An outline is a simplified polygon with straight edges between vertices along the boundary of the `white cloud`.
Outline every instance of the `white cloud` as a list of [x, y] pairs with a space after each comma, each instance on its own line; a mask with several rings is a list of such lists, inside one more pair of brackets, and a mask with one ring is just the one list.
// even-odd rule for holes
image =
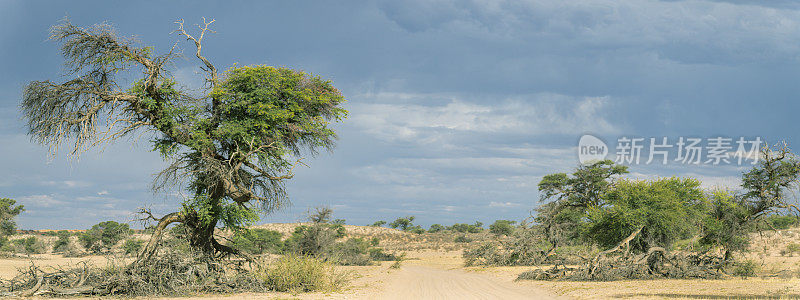
[[491, 203], [490, 201], [489, 207], [496, 207], [505, 208], [518, 207], [522, 205], [518, 203], [508, 202], [498, 202], [492, 201]]
[[544, 134], [578, 134], [590, 131], [599, 134], [617, 133], [619, 129], [605, 118], [604, 111], [610, 101], [609, 97], [572, 97], [555, 94], [541, 94], [503, 98], [491, 104], [478, 104], [461, 100], [456, 95], [444, 97], [449, 101], [439, 105], [405, 104], [396, 102], [425, 102], [425, 99], [441, 99], [443, 95], [421, 94], [376, 93], [378, 94], [363, 94], [356, 97], [374, 100], [379, 103], [358, 103], [353, 105], [349, 121], [367, 133], [385, 141], [396, 141], [426, 143], [438, 143], [448, 133], [458, 132], [494, 134], [525, 134], [532, 137]]
[[51, 195], [32, 195], [28, 196], [25, 196], [18, 199], [20, 203], [29, 208], [47, 208], [51, 207], [60, 206], [66, 203], [66, 202], [57, 199]]

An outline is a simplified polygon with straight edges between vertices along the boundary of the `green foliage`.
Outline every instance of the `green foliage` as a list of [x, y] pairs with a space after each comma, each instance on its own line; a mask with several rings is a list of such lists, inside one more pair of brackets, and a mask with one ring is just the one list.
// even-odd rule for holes
[[469, 243], [473, 241], [474, 240], [470, 238], [465, 235], [459, 235], [454, 238], [454, 242], [459, 243]]
[[106, 221], [97, 224], [79, 236], [79, 241], [83, 246], [87, 250], [94, 253], [111, 250], [117, 243], [131, 234], [131, 231], [127, 223], [118, 223], [114, 221]]
[[72, 235], [69, 231], [61, 230], [56, 232], [57, 239], [53, 245], [53, 252], [62, 253], [69, 252], [71, 249], [71, 243], [70, 239]]
[[745, 199], [733, 192], [721, 190], [716, 190], [709, 195], [711, 208], [708, 216], [706, 217], [704, 229], [705, 233], [700, 240], [700, 244], [708, 247], [721, 246], [728, 252], [745, 250], [747, 248], [749, 241], [748, 233], [752, 231], [751, 214]]
[[538, 185], [542, 201], [550, 199], [563, 202], [570, 206], [587, 208], [594, 207], [600, 207], [603, 203], [603, 195], [609, 187], [611, 183], [610, 179], [615, 176], [628, 173], [627, 167], [622, 165], [616, 165], [612, 160], [605, 160], [588, 165], [582, 165], [570, 176], [564, 173], [558, 173], [544, 176]]
[[325, 255], [326, 258], [335, 262], [340, 265], [354, 265], [363, 266], [371, 264], [371, 258], [369, 250], [371, 246], [369, 242], [360, 238], [352, 238], [343, 242], [339, 242], [330, 247]]
[[381, 220], [379, 221], [377, 221], [370, 225], [370, 226], [375, 227], [380, 227], [386, 224], [388, 222]]
[[575, 170], [571, 176], [564, 173], [559, 173], [547, 175], [539, 182], [538, 187], [540, 194], [540, 201], [551, 201], [537, 207], [535, 221], [541, 226], [544, 237], [554, 248], [566, 244], [573, 244], [581, 239], [581, 228], [588, 209], [602, 207], [604, 203], [604, 195], [611, 187], [617, 176], [628, 173], [627, 167], [614, 164], [611, 160], [606, 160], [587, 165], [582, 165]]
[[393, 254], [387, 253], [381, 248], [370, 248], [369, 251], [369, 256], [371, 260], [376, 261], [396, 261], [400, 259], [400, 256]]
[[[260, 65], [231, 67], [220, 74], [210, 61], [200, 54], [200, 43], [196, 44], [198, 57], [204, 63], [210, 89], [200, 93], [183, 88], [186, 84], [175, 81], [171, 71], [173, 54], [156, 55], [153, 48], [138, 45], [134, 40], [118, 37], [110, 25], [81, 28], [66, 21], [51, 28], [51, 39], [61, 43], [68, 76], [62, 84], [46, 80], [30, 82], [23, 91], [22, 112], [33, 140], [55, 149], [67, 142], [75, 145], [70, 155], [76, 155], [93, 146], [147, 130], [154, 133], [153, 148], [172, 163], [156, 177], [156, 190], [183, 183], [191, 195], [182, 205], [181, 215], [191, 230], [192, 245], [207, 253], [215, 251], [213, 233], [219, 222], [224, 228], [241, 229], [256, 221], [260, 213], [270, 212], [284, 204], [286, 199], [284, 181], [293, 177], [292, 170], [300, 158], [333, 148], [336, 134], [328, 125], [343, 120], [348, 113], [341, 106], [346, 100], [332, 83], [317, 76], [293, 69]], [[119, 74], [134, 76], [132, 80], [117, 80]], [[92, 238], [83, 239], [94, 247]]]
[[440, 232], [447, 229], [446, 228], [446, 227], [440, 224], [432, 224], [429, 229], [428, 232], [433, 233]]
[[460, 223], [452, 224], [454, 225], [448, 227], [447, 229], [455, 232], [464, 233], [478, 233], [483, 231], [483, 223], [477, 221], [473, 224]]
[[800, 253], [800, 244], [796, 243], [790, 243], [786, 245], [785, 249], [781, 251], [781, 254], [784, 255], [788, 254], [789, 256], [793, 256], [793, 254], [798, 253]]
[[16, 247], [16, 252], [22, 252], [28, 255], [33, 254], [41, 254], [46, 252], [47, 248], [43, 241], [33, 236], [28, 237], [20, 239], [13, 240], [12, 242]]
[[248, 229], [237, 231], [231, 238], [232, 242], [231, 246], [234, 248], [247, 253], [256, 255], [266, 253], [279, 253], [283, 251], [284, 246], [281, 233], [276, 231], [264, 229]]
[[265, 284], [268, 289], [281, 292], [307, 292], [318, 291], [329, 292], [339, 290], [346, 281], [345, 275], [337, 272], [332, 264], [321, 259], [311, 256], [288, 254], [271, 263], [267, 268], [257, 271], [258, 275]]
[[12, 199], [4, 198], [0, 198], [0, 237], [8, 236], [14, 234], [16, 229], [16, 224], [14, 218], [22, 212], [24, 211], [23, 205], [16, 205], [16, 201]]
[[641, 181], [621, 180], [616, 183], [614, 188], [606, 192], [603, 198], [606, 204], [602, 207], [593, 207], [587, 210], [587, 221], [583, 229], [583, 234], [602, 248], [611, 248], [642, 226], [642, 231], [631, 243], [631, 251], [644, 252], [655, 246], [670, 248], [675, 241], [696, 234], [707, 206], [705, 196], [700, 188], [700, 182], [694, 179], [666, 178], [651, 181]]
[[289, 238], [285, 242], [285, 248], [287, 251], [305, 255], [320, 256], [328, 250], [336, 241], [336, 231], [331, 229], [327, 224], [316, 223], [310, 226], [306, 225], [298, 226]]
[[771, 215], [764, 218], [764, 221], [770, 226], [763, 226], [760, 228], [766, 230], [770, 229], [774, 229], [783, 230], [791, 228], [796, 226], [800, 223], [800, 219], [796, 216], [790, 215]]
[[736, 262], [732, 271], [732, 274], [743, 278], [752, 277], [756, 276], [756, 274], [760, 269], [760, 265], [753, 260], [749, 259], [740, 262]]
[[407, 217], [398, 218], [394, 221], [390, 223], [389, 222], [389, 227], [404, 230], [404, 231], [414, 226], [413, 222], [415, 218], [414, 216], [405, 216]]
[[513, 234], [514, 230], [514, 225], [517, 221], [505, 220], [497, 220], [492, 224], [490, 225], [489, 230], [492, 233], [498, 235], [505, 235], [509, 236]]
[[125, 254], [130, 255], [136, 255], [140, 252], [144, 245], [144, 241], [143, 240], [135, 239], [128, 239], [123, 243], [122, 248]]
[[331, 224], [338, 225], [344, 225], [346, 224], [346, 220], [344, 219], [336, 219], [332, 221]]

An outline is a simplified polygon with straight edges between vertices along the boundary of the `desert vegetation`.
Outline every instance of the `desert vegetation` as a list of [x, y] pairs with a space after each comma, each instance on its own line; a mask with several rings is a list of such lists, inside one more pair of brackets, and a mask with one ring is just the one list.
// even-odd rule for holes
[[[757, 264], [743, 255], [749, 250], [752, 234], [768, 229], [787, 228], [796, 223], [798, 209], [786, 195], [788, 189], [794, 187], [800, 173], [800, 163], [783, 143], [773, 147], [765, 147], [761, 152], [762, 160], [749, 171], [742, 174], [742, 191], [701, 189], [699, 180], [678, 177], [647, 180], [633, 180], [620, 177], [628, 172], [627, 167], [604, 161], [582, 166], [570, 175], [559, 173], [545, 176], [539, 184], [543, 203], [532, 217], [518, 225], [507, 237], [485, 242], [464, 251], [465, 264], [470, 265], [503, 266], [521, 265], [532, 266], [550, 265], [549, 269], [538, 268], [520, 275], [519, 279], [568, 280], [604, 280], [671, 278], [720, 278], [728, 276], [748, 277], [756, 274]], [[789, 244], [782, 254], [794, 253], [793, 244]]]

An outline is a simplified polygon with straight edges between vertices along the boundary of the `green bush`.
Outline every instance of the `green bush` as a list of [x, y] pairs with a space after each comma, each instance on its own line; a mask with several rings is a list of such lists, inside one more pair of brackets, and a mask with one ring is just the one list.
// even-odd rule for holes
[[408, 217], [399, 218], [388, 224], [392, 228], [400, 229], [405, 231], [413, 227], [413, 222], [415, 218], [414, 216], [406, 216]]
[[353, 238], [345, 241], [336, 243], [331, 247], [327, 251], [324, 255], [326, 259], [331, 260], [340, 265], [354, 265], [363, 266], [371, 264], [370, 254], [368, 250], [370, 246], [368, 242], [360, 238]]
[[60, 253], [66, 253], [72, 251], [71, 243], [70, 239], [72, 235], [69, 231], [61, 230], [56, 233], [57, 239], [53, 245], [53, 252]]
[[17, 252], [24, 253], [28, 255], [33, 254], [41, 254], [46, 252], [47, 248], [46, 244], [42, 241], [34, 236], [31, 236], [26, 238], [14, 240], [12, 242], [15, 246]]
[[732, 273], [733, 275], [738, 276], [744, 278], [751, 277], [755, 276], [760, 268], [760, 266], [753, 260], [748, 259], [740, 262], [735, 263]]
[[794, 216], [772, 215], [764, 219], [771, 226], [766, 226], [769, 228], [760, 228], [764, 230], [772, 229], [776, 229], [781, 230], [788, 229], [797, 225], [798, 223], [798, 217]]
[[309, 292], [318, 291], [329, 292], [338, 290], [342, 288], [347, 279], [346, 275], [337, 272], [332, 264], [316, 257], [291, 254], [283, 256], [257, 273], [266, 286], [271, 290], [282, 292]]
[[514, 225], [517, 221], [503, 220], [497, 220], [492, 224], [490, 225], [489, 230], [492, 233], [498, 235], [505, 235], [509, 236], [513, 234], [514, 230]]
[[459, 243], [468, 243], [473, 241], [473, 240], [469, 238], [465, 235], [460, 235], [454, 238], [454, 242]]
[[400, 259], [400, 256], [397, 256], [397, 255], [384, 252], [384, 249], [380, 248], [370, 248], [369, 251], [369, 256], [372, 260], [377, 261], [395, 261]]
[[387, 222], [382, 220], [374, 222], [372, 225], [369, 226], [376, 227], [380, 227], [386, 224]]
[[448, 230], [461, 233], [478, 233], [483, 231], [483, 227], [482, 229], [483, 223], [481, 222], [477, 222], [477, 221], [473, 224], [458, 223], [451, 225], [453, 226], [448, 227]]
[[422, 234], [426, 232], [421, 226], [417, 225], [407, 229], [407, 231], [411, 232], [412, 233], [418, 234]]
[[304, 255], [319, 256], [325, 252], [335, 243], [337, 232], [325, 224], [318, 223], [311, 225], [304, 225], [296, 227], [294, 232], [292, 234], [285, 242], [285, 248], [288, 252], [292, 252]]
[[137, 239], [127, 239], [123, 244], [122, 248], [126, 255], [138, 255], [144, 245], [144, 241]]
[[236, 232], [231, 239], [233, 248], [237, 249], [243, 252], [256, 255], [266, 253], [281, 253], [284, 248], [284, 244], [282, 240], [282, 234], [276, 231], [264, 229], [250, 229]]
[[800, 244], [796, 243], [791, 243], [787, 245], [786, 244], [785, 250], [781, 251], [783, 255], [787, 254], [791, 256], [793, 256], [794, 253], [796, 253], [800, 252]]
[[446, 229], [447, 228], [440, 224], [434, 224], [432, 225], [431, 225], [428, 231], [428, 232], [433, 233], [440, 232]]
[[127, 224], [123, 223], [118, 223], [114, 221], [106, 221], [97, 224], [79, 236], [80, 243], [90, 252], [97, 253], [110, 250], [119, 242], [131, 234], [131, 230]]

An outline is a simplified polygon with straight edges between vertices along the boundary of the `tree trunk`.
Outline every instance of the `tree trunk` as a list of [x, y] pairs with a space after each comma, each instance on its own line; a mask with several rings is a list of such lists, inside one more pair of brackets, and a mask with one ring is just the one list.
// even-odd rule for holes
[[191, 248], [207, 256], [213, 256], [216, 252], [215, 241], [213, 236], [217, 223], [218, 218], [214, 216], [211, 221], [205, 221], [200, 219], [196, 212], [192, 212], [186, 219], [183, 224], [187, 227], [188, 238]]

